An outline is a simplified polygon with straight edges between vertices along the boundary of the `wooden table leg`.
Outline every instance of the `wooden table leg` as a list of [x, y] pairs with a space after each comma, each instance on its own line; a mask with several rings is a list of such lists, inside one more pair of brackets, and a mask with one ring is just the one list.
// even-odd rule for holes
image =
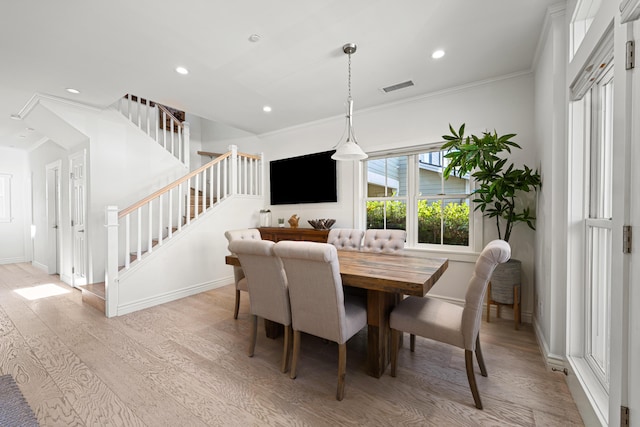
[[383, 374], [390, 361], [390, 339], [389, 316], [392, 309], [395, 306], [396, 298], [395, 294], [380, 291], [368, 290], [367, 295], [368, 337], [367, 360], [367, 373], [373, 377], [380, 378]]
[[284, 330], [284, 326], [282, 324], [268, 320], [269, 319], [264, 319], [265, 327], [265, 332], [267, 337], [273, 339], [277, 338], [281, 335], [282, 335]]

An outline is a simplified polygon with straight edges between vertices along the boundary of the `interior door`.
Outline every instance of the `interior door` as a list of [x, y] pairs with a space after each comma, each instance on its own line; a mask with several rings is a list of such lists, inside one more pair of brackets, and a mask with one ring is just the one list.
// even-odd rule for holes
[[70, 157], [70, 201], [72, 250], [72, 284], [74, 287], [81, 286], [87, 283], [87, 246], [86, 223], [86, 149], [71, 156]]
[[49, 274], [61, 273], [61, 230], [60, 226], [61, 210], [61, 184], [60, 180], [61, 166], [61, 162], [57, 161], [46, 166], [46, 207], [48, 244], [47, 246], [48, 260], [47, 265]]

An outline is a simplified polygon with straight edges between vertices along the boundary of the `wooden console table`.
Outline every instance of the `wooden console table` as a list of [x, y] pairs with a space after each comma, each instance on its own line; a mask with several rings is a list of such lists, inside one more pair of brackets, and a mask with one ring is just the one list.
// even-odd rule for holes
[[310, 228], [261, 227], [257, 229], [259, 230], [263, 240], [270, 240], [276, 242], [284, 240], [303, 241], [311, 241], [315, 242], [326, 243], [328, 238], [329, 230], [318, 230]]

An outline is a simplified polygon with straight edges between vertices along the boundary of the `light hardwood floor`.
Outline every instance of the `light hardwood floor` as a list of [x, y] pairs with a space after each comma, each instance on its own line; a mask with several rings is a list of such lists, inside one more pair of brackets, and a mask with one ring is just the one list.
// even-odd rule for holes
[[[82, 304], [80, 293], [28, 264], [0, 265], [0, 374], [13, 374], [42, 426], [196, 426], [299, 425], [322, 426], [348, 425], [505, 426], [554, 426], [583, 425], [562, 374], [545, 370], [530, 324], [515, 332], [511, 321], [496, 319], [482, 325], [481, 340], [489, 377], [476, 376], [485, 410], [475, 409], [465, 374], [464, 351], [417, 337], [415, 354], [408, 351], [408, 338], [400, 352], [398, 376], [392, 379], [387, 371], [379, 380], [365, 374], [366, 329], [349, 341], [345, 397], [341, 403], [335, 400], [337, 377], [337, 346], [309, 336], [303, 336], [297, 379], [293, 380], [279, 371], [282, 339], [271, 340], [260, 334], [253, 359], [246, 356], [250, 326], [247, 296], [243, 295], [239, 318], [233, 320], [234, 288], [230, 286], [109, 320], [92, 307]], [[29, 301], [14, 290], [49, 283], [70, 292]]]

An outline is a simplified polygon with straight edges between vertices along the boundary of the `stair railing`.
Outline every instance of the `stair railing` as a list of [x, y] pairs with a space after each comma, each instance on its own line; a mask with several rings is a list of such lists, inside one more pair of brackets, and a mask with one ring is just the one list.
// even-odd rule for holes
[[121, 210], [116, 206], [108, 206], [106, 210], [107, 243], [106, 288], [106, 316], [111, 317], [117, 314], [117, 284], [120, 271], [127, 271], [169, 240], [220, 202], [232, 195], [248, 195], [259, 196], [263, 194], [263, 173], [262, 156], [237, 152], [237, 146], [231, 146], [230, 151], [126, 208]]
[[178, 119], [174, 115], [168, 108], [160, 104], [141, 98], [131, 95], [126, 95], [115, 104], [116, 109], [141, 130], [154, 140], [189, 168], [189, 147], [190, 133], [189, 124]]

